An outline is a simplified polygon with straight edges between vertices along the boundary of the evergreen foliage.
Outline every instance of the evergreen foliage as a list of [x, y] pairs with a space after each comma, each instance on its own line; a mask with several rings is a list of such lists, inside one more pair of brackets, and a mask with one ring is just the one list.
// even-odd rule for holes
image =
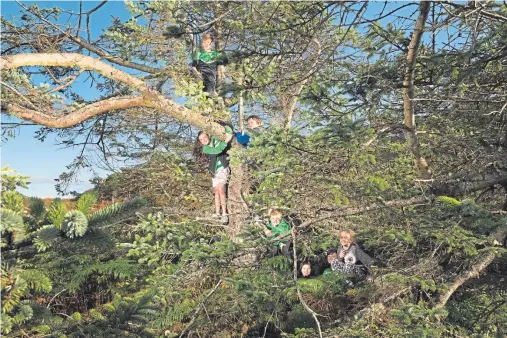
[[58, 228], [61, 229], [65, 216], [67, 209], [65, 205], [61, 199], [57, 198], [55, 198], [52, 202], [48, 209], [47, 214], [47, 218], [50, 222]]
[[9, 191], [3, 191], [1, 197], [2, 202], [1, 204], [3, 208], [11, 210], [21, 215], [24, 209], [23, 201], [23, 197], [20, 193], [16, 191], [11, 190]]
[[68, 238], [74, 238], [81, 237], [85, 234], [88, 229], [88, 220], [85, 214], [78, 210], [71, 210], [66, 213], [64, 219], [62, 223], [62, 230]]
[[94, 192], [89, 191], [84, 193], [79, 197], [76, 205], [76, 209], [81, 212], [86, 216], [89, 216], [93, 207], [96, 203], [97, 202], [97, 198]]
[[[500, 337], [506, 333], [507, 207], [505, 194], [507, 178], [506, 90], [507, 32], [505, 6], [498, 2], [385, 2], [222, 2], [126, 1], [127, 19], [114, 18], [95, 41], [81, 32], [112, 2], [103, 2], [88, 12], [86, 1], [79, 16], [57, 7], [35, 4], [23, 9], [23, 15], [2, 18], [2, 66], [13, 56], [35, 53], [98, 55], [114, 73], [86, 71], [73, 85], [51, 92], [79, 74], [75, 67], [28, 67], [2, 70], [2, 110], [13, 115], [13, 107], [42, 110], [38, 114], [65, 118], [88, 103], [75, 88], [88, 83], [96, 90], [100, 107], [130, 99], [142, 81], [149, 89], [139, 93], [154, 106], [128, 107], [88, 117], [75, 128], [42, 128], [35, 136], [42, 140], [52, 133], [66, 146], [84, 145], [79, 156], [60, 177], [58, 191], [64, 194], [80, 169], [92, 167], [96, 160], [112, 169], [132, 164], [105, 178], [94, 178], [95, 189], [79, 196], [75, 210], [67, 210], [61, 200], [54, 200], [47, 210], [41, 199], [30, 199], [27, 209], [15, 189], [28, 186], [28, 179], [7, 167], [2, 168], [2, 336], [68, 337], [317, 337], [320, 329], [325, 337]], [[190, 156], [197, 129], [189, 124], [211, 126], [213, 121], [236, 122], [242, 112], [261, 116], [265, 126], [257, 133], [246, 130], [252, 137], [247, 149], [233, 144], [229, 154], [233, 173], [229, 182], [230, 224], [219, 224], [205, 216], [212, 211], [210, 179], [207, 169]], [[354, 229], [358, 245], [376, 259], [369, 279], [359, 280], [337, 273], [295, 280], [292, 259], [271, 253], [273, 247], [256, 220], [265, 221], [271, 208], [280, 209], [295, 232], [297, 262], [324, 256], [327, 248], [339, 246], [340, 229]], [[202, 93], [202, 82], [189, 74], [190, 39], [197, 43], [204, 33], [212, 33], [232, 61], [220, 75], [220, 97], [211, 99]], [[427, 7], [419, 48], [414, 49], [416, 17]], [[432, 175], [424, 178], [414, 161], [424, 158]], [[3, 137], [14, 137], [17, 130], [5, 125]], [[119, 80], [122, 76], [135, 79], [135, 87]], [[170, 112], [160, 108], [166, 100], [173, 100]], [[410, 53], [415, 51], [413, 69], [409, 69]], [[315, 312], [320, 328], [308, 308]]]
[[44, 202], [41, 198], [35, 197], [33, 197], [29, 199], [29, 214], [35, 223], [39, 223], [39, 222], [43, 221], [46, 215], [46, 210]]

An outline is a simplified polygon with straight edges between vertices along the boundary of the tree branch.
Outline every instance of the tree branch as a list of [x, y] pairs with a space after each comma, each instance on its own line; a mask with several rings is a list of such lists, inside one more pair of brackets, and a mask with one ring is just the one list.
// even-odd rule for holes
[[14, 103], [6, 103], [2, 102], [2, 108], [6, 110], [9, 113], [21, 119], [31, 121], [38, 124], [53, 128], [67, 128], [80, 123], [92, 117], [109, 111], [134, 107], [148, 106], [145, 102], [143, 96], [122, 96], [124, 97], [119, 97], [98, 101], [75, 110], [64, 116], [53, 116], [31, 109], [23, 107]]
[[[482, 256], [478, 258], [476, 263], [472, 265], [470, 269], [459, 276], [455, 279], [453, 283], [449, 285], [447, 291], [440, 297], [440, 301], [434, 308], [440, 308], [444, 307], [450, 298], [458, 288], [462, 285], [467, 281], [472, 278], [478, 277], [480, 273], [488, 267], [492, 263], [496, 256], [495, 252], [492, 249]], [[498, 229], [494, 234], [490, 236], [490, 240], [492, 240], [494, 246], [495, 242], [503, 242], [507, 234], [507, 227], [503, 227]]]
[[420, 11], [409, 46], [407, 56], [407, 63], [405, 70], [402, 93], [404, 106], [404, 120], [406, 129], [405, 133], [409, 142], [410, 147], [415, 159], [416, 164], [423, 179], [427, 179], [432, 176], [426, 161], [422, 156], [420, 146], [416, 132], [416, 128], [413, 98], [414, 100], [414, 76], [417, 54], [423, 32], [430, 7], [431, 1], [422, 1], [420, 4]]
[[[18, 2], [19, 5], [28, 12], [51, 26], [56, 29], [76, 43], [92, 52], [109, 61], [116, 64], [149, 73], [156, 73], [160, 72], [160, 69], [152, 67], [147, 66], [133, 62], [124, 60], [121, 58], [114, 56], [91, 44], [82, 40], [78, 36], [74, 36], [62, 30], [57, 26], [55, 24], [36, 13], [32, 12], [29, 8]], [[103, 2], [88, 12], [83, 14], [87, 14], [87, 21], [89, 21], [89, 15], [104, 5], [108, 1], [103, 1]]]
[[[175, 118], [207, 131], [211, 135], [225, 139], [225, 132], [223, 126], [215, 122], [211, 116], [204, 116], [185, 107], [185, 106], [168, 99], [141, 80], [108, 64], [91, 57], [75, 53], [35, 53], [31, 54], [20, 54], [0, 57], [0, 70], [7, 69], [13, 69], [28, 66], [73, 67], [95, 71], [106, 77], [124, 84], [134, 91], [140, 92], [143, 96], [137, 96], [135, 100], [131, 97], [127, 100], [113, 101], [118, 98], [102, 101], [111, 104], [109, 109], [97, 107], [93, 104], [86, 108], [93, 108], [92, 112], [82, 109], [75, 111], [70, 119], [75, 124], [80, 123], [91, 117], [105, 112], [112, 109], [118, 109], [139, 106], [153, 108]], [[65, 128], [71, 126], [70, 121], [59, 123], [54, 123], [55, 117], [47, 114], [25, 109], [18, 105], [2, 101], [2, 106], [9, 112], [16, 114], [20, 117], [43, 124], [47, 123], [56, 128]]]
[[179, 337], [183, 337], [184, 335], [193, 324], [195, 321], [198, 315], [205, 303], [208, 299], [218, 288], [222, 282], [222, 280], [219, 280], [215, 286], [213, 288], [206, 296], [203, 300], [197, 307], [194, 311], [192, 318], [190, 322], [187, 326], [182, 332]]
[[297, 262], [296, 243], [296, 239], [295, 228], [293, 225], [290, 233], [291, 233], [292, 236], [293, 260], [293, 277], [296, 287], [296, 291], [299, 299], [301, 303], [307, 312], [309, 312], [313, 317], [316, 323], [318, 329], [319, 337], [322, 338], [323, 336], [322, 335], [321, 326], [316, 314], [306, 303], [302, 297], [297, 278]]

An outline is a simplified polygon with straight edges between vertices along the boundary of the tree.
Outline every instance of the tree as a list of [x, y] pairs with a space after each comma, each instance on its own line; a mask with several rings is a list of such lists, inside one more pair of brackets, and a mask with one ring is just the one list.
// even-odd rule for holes
[[[505, 218], [507, 177], [505, 119], [506, 20], [502, 3], [457, 3], [445, 1], [392, 4], [297, 2], [169, 2], [127, 3], [132, 20], [115, 20], [95, 42], [81, 32], [80, 19], [95, 14], [81, 11], [75, 18], [76, 27], [54, 25], [61, 9], [26, 8], [20, 22], [2, 21], [8, 32], [2, 59], [4, 111], [69, 129], [58, 131], [66, 144], [84, 146], [73, 167], [92, 165], [86, 147], [96, 146], [104, 164], [112, 157], [142, 162], [97, 182], [113, 196], [148, 195], [151, 202], [170, 204], [145, 217], [125, 229], [111, 225], [111, 233], [118, 237], [124, 251], [93, 248], [100, 261], [86, 253], [81, 245], [67, 261], [51, 255], [50, 270], [74, 290], [88, 278], [92, 280], [82, 299], [94, 298], [100, 278], [111, 273], [125, 284], [117, 288], [106, 282], [106, 302], [111, 302], [111, 293], [117, 291], [135, 299], [156, 289], [155, 302], [163, 308], [148, 325], [158, 334], [216, 335], [237, 332], [258, 337], [268, 331], [306, 336], [316, 335], [315, 316], [324, 334], [344, 336], [446, 336], [451, 331], [463, 336], [501, 332], [505, 304], [492, 293], [505, 269]], [[319, 254], [336, 243], [338, 229], [356, 228], [359, 243], [383, 264], [375, 270], [375, 282], [356, 285], [349, 291], [343, 275], [294, 284], [294, 267], [283, 257], [266, 257], [263, 252], [271, 243], [261, 236], [259, 226], [241, 217], [247, 210], [262, 217], [270, 207], [280, 208], [294, 227], [298, 259]], [[273, 124], [246, 149], [235, 147], [230, 151], [233, 167], [229, 199], [234, 217], [228, 229], [193, 218], [207, 209], [199, 201], [206, 200], [204, 182], [189, 155], [194, 127], [218, 127], [212, 134], [220, 135], [221, 129], [210, 121], [239, 119], [239, 111], [272, 117]], [[200, 33], [212, 31], [233, 60], [221, 76], [220, 101], [215, 103], [202, 97], [200, 84], [187, 73], [190, 48], [187, 27], [197, 41]], [[83, 102], [68, 83], [86, 74], [102, 95], [92, 102]], [[75, 107], [62, 108], [54, 94], [60, 90], [78, 103]], [[34, 86], [34, 71], [42, 71], [54, 90]], [[63, 237], [55, 251], [65, 256], [71, 251]], [[68, 262], [75, 278], [68, 282], [61, 268]], [[93, 306], [97, 319], [108, 311]], [[243, 179], [255, 184], [251, 190], [243, 189]], [[50, 251], [36, 255], [36, 262], [42, 262]], [[481, 316], [481, 310], [503, 313]], [[70, 302], [63, 306], [67, 312], [75, 309]], [[476, 306], [466, 299], [478, 300]]]

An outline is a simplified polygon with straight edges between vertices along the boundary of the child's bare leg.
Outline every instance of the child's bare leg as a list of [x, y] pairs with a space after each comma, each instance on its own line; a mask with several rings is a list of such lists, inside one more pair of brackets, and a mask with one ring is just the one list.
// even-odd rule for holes
[[220, 189], [219, 190], [220, 184], [213, 189], [214, 193], [214, 197], [215, 211], [216, 214], [220, 214], [221, 199], [220, 192], [219, 193]]
[[218, 188], [218, 193], [222, 210], [222, 214], [227, 214], [226, 195], [225, 188], [225, 184], [220, 184], [216, 187]]

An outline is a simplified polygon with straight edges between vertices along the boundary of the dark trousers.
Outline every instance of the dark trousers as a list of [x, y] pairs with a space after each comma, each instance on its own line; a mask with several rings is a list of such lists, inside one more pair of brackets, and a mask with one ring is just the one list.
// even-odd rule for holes
[[204, 92], [210, 93], [214, 93], [216, 91], [217, 79], [217, 65], [215, 64], [208, 64], [201, 62], [200, 62], [197, 68], [198, 70], [202, 75], [204, 88]]
[[292, 241], [290, 240], [286, 240], [288, 241], [282, 242], [284, 244], [283, 248], [279, 249], [281, 248], [278, 246], [271, 246], [269, 249], [268, 257], [272, 257], [274, 256], [280, 252], [285, 256], [289, 258], [292, 258], [292, 250], [291, 252], [292, 246]]

